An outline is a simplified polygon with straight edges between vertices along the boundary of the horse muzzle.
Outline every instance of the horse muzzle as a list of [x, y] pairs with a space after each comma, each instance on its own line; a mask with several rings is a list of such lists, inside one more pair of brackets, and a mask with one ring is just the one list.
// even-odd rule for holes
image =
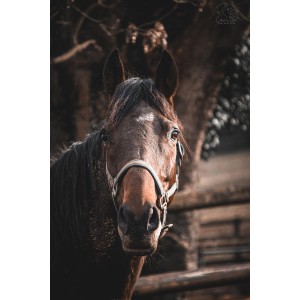
[[146, 204], [142, 211], [137, 214], [128, 204], [124, 204], [119, 207], [118, 213], [118, 229], [122, 242], [123, 250], [128, 254], [139, 256], [147, 255], [152, 253], [156, 250], [159, 237], [161, 229], [160, 214], [159, 209], [155, 206], [147, 205]]

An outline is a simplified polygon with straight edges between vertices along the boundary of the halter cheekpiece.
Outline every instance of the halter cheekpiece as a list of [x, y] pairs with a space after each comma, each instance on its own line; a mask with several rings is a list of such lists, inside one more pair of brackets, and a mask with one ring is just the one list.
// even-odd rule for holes
[[112, 177], [108, 169], [107, 158], [106, 161], [106, 173], [109, 185], [111, 190], [112, 198], [116, 211], [118, 211], [118, 205], [117, 207], [116, 197], [118, 193], [118, 189], [120, 181], [125, 174], [129, 169], [133, 167], [137, 167], [145, 169], [149, 172], [153, 179], [155, 183], [157, 194], [157, 201], [159, 209], [161, 209], [162, 213], [162, 224], [161, 237], [166, 233], [169, 228], [173, 226], [173, 224], [166, 225], [167, 207], [169, 202], [169, 198], [177, 192], [179, 185], [179, 168], [181, 165], [182, 159], [185, 153], [183, 145], [178, 141], [176, 145], [177, 152], [176, 157], [176, 179], [174, 184], [165, 192], [159, 178], [152, 166], [145, 161], [137, 159], [132, 160], [125, 164], [118, 173], [115, 177]]

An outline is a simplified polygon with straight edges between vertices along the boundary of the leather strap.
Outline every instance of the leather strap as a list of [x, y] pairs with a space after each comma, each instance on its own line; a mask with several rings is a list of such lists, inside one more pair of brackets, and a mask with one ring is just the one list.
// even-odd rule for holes
[[163, 236], [166, 232], [173, 224], [165, 225], [166, 222], [167, 208], [170, 197], [175, 194], [178, 189], [179, 183], [179, 167], [181, 163], [184, 153], [184, 149], [181, 143], [177, 142], [177, 146], [176, 169], [176, 179], [174, 184], [165, 192], [159, 178], [154, 169], [147, 162], [142, 160], [136, 159], [130, 161], [124, 165], [116, 176], [117, 177], [112, 177], [108, 169], [107, 158], [106, 159], [106, 173], [108, 181], [111, 191], [114, 204], [116, 211], [118, 211], [118, 207], [116, 202], [116, 198], [118, 191], [118, 186], [121, 179], [128, 170], [133, 167], [137, 167], [146, 169], [151, 175], [155, 183], [156, 189], [158, 193], [158, 201], [159, 207], [162, 211], [162, 231], [161, 236]]
[[123, 166], [119, 172], [116, 177], [112, 177], [108, 169], [107, 160], [106, 163], [106, 172], [109, 183], [116, 208], [117, 210], [117, 204], [116, 206], [115, 198], [118, 192], [118, 186], [119, 182], [123, 176], [130, 168], [135, 167], [143, 168], [147, 170], [153, 178], [158, 194], [159, 204], [161, 209], [168, 204], [170, 197], [175, 194], [178, 188], [178, 174], [176, 174], [176, 180], [170, 189], [165, 192], [158, 176], [152, 167], [146, 162], [142, 160], [135, 159], [130, 161]]

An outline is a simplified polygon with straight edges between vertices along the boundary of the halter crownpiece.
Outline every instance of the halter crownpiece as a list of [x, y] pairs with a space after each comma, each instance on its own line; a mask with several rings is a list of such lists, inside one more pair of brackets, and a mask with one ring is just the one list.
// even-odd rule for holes
[[118, 191], [119, 182], [128, 170], [133, 167], [137, 167], [146, 169], [150, 174], [154, 180], [158, 196], [158, 205], [162, 212], [162, 224], [161, 237], [166, 233], [169, 228], [173, 226], [173, 224], [165, 225], [166, 221], [167, 209], [170, 197], [175, 194], [178, 189], [179, 185], [179, 168], [181, 165], [182, 159], [185, 153], [183, 145], [178, 141], [176, 145], [177, 152], [176, 161], [176, 179], [174, 184], [165, 192], [159, 178], [154, 169], [146, 162], [142, 160], [136, 159], [130, 161], [124, 165], [116, 176], [112, 177], [108, 169], [107, 158], [106, 161], [106, 173], [109, 185], [111, 190], [113, 202], [117, 212], [118, 208], [116, 198]]

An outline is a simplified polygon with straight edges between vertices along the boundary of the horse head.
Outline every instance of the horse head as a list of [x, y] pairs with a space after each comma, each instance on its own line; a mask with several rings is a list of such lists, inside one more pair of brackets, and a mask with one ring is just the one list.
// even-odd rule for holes
[[128, 254], [140, 256], [152, 253], [156, 250], [159, 238], [168, 229], [168, 225], [165, 224], [167, 207], [172, 201], [178, 186], [178, 178], [179, 168], [183, 154], [183, 145], [182, 126], [174, 111], [173, 104], [173, 97], [176, 91], [178, 83], [177, 67], [171, 55], [165, 50], [157, 67], [154, 81], [150, 79], [132, 78], [125, 80], [124, 67], [119, 55], [119, 51], [115, 50], [107, 59], [104, 69], [104, 85], [110, 96], [110, 102], [106, 120], [101, 133], [101, 138], [106, 159], [106, 173], [112, 196], [117, 212], [118, 231], [122, 242], [123, 250]]

